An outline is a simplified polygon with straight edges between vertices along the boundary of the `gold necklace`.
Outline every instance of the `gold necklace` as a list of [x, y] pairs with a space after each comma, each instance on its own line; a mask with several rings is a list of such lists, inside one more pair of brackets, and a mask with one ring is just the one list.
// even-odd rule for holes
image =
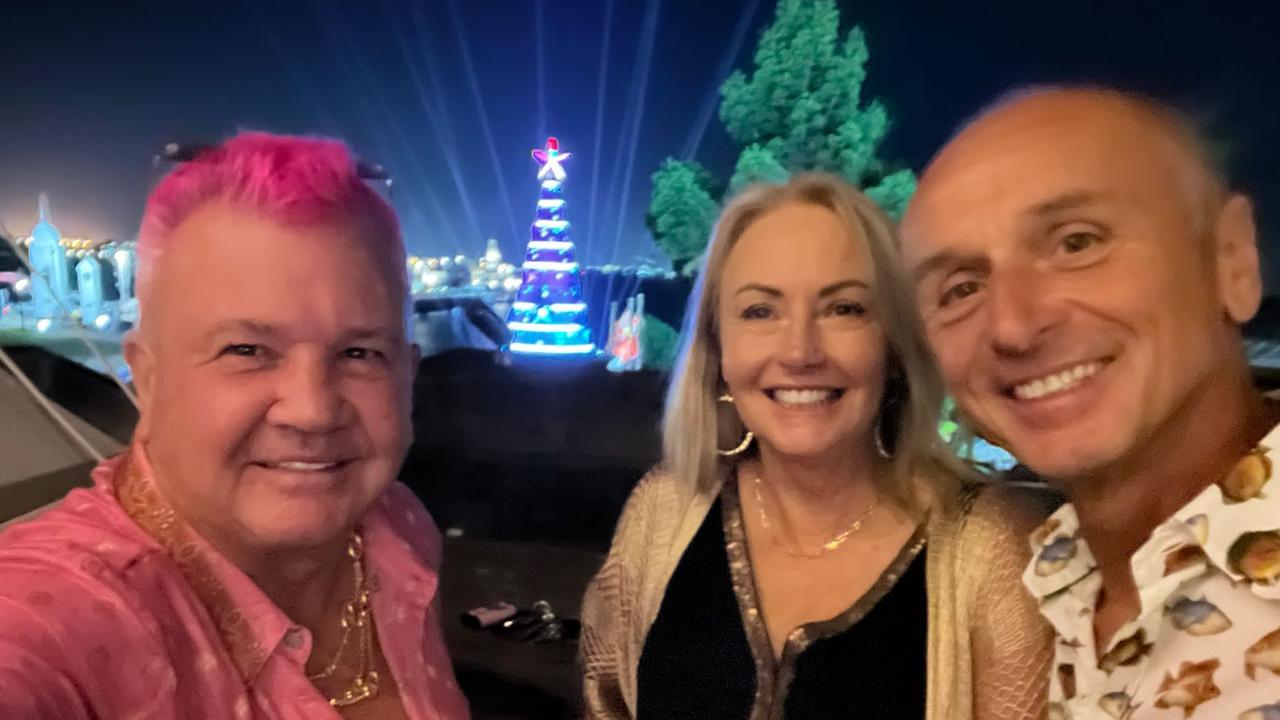
[[811, 552], [806, 552], [794, 549], [781, 542], [768, 519], [760, 489], [761, 481], [758, 473], [754, 478], [753, 489], [758, 508], [761, 523], [773, 543], [787, 554], [798, 559], [815, 559], [823, 556], [841, 547], [849, 537], [860, 530], [865, 522], [879, 506], [881, 500], [878, 495], [868, 508], [862, 513], [844, 530], [823, 544], [818, 550]]
[[328, 678], [335, 672], [347, 650], [353, 632], [359, 635], [357, 639], [359, 656], [356, 666], [357, 670], [347, 689], [338, 695], [328, 698], [332, 707], [344, 707], [353, 705], [376, 696], [379, 690], [379, 676], [375, 664], [372, 611], [370, 604], [370, 591], [366, 582], [363, 545], [360, 535], [353, 532], [348, 544], [347, 552], [354, 565], [355, 591], [353, 599], [344, 604], [341, 615], [342, 639], [338, 649], [329, 665], [319, 673], [307, 677], [313, 681]]

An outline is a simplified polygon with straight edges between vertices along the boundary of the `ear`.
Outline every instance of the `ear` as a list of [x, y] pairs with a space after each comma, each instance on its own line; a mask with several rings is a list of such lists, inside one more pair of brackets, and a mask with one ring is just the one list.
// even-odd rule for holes
[[132, 374], [134, 389], [137, 396], [140, 417], [134, 435], [140, 440], [144, 441], [149, 437], [152, 400], [154, 396], [154, 388], [156, 363], [153, 353], [141, 331], [135, 328], [126, 333], [123, 342], [123, 354]]
[[1242, 324], [1252, 318], [1259, 308], [1262, 295], [1262, 286], [1256, 230], [1251, 201], [1242, 195], [1232, 195], [1223, 206], [1214, 227], [1214, 233], [1217, 279], [1219, 300], [1228, 317], [1236, 324]]

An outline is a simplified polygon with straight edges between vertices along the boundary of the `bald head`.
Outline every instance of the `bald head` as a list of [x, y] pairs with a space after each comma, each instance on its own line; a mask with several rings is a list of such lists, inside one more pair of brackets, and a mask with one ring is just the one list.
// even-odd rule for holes
[[1251, 207], [1245, 197], [1229, 197], [1202, 141], [1179, 115], [1152, 102], [1107, 89], [1054, 89], [1029, 92], [1003, 100], [968, 124], [942, 149], [922, 175], [900, 229], [902, 249], [933, 350], [959, 407], [987, 434], [1001, 440], [1026, 464], [1045, 475], [1067, 477], [1116, 462], [1159, 433], [1176, 411], [1213, 382], [1248, 382], [1238, 327], [1257, 310], [1261, 288]]
[[1117, 139], [1124, 138], [1126, 153], [1147, 154], [1164, 166], [1165, 171], [1179, 183], [1181, 199], [1193, 217], [1197, 235], [1206, 230], [1228, 195], [1226, 180], [1204, 137], [1183, 114], [1152, 99], [1114, 89], [1090, 87], [1036, 87], [1012, 91], [999, 98], [962, 127], [933, 159], [920, 179], [920, 188], [925, 191], [932, 180], [970, 162], [974, 153], [988, 153], [1002, 145], [1011, 136], [1037, 128], [1067, 134], [1072, 131], [1089, 136], [1096, 141], [1107, 136]]

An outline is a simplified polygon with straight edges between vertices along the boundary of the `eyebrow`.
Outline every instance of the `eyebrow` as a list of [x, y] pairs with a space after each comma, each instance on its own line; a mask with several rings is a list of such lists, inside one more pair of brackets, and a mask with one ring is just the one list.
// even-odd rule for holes
[[344, 342], [348, 342], [373, 339], [384, 339], [389, 337], [396, 338], [403, 336], [403, 332], [394, 326], [388, 325], [386, 326], [374, 326], [350, 328], [342, 332], [340, 336]]
[[267, 323], [244, 319], [231, 319], [217, 323], [206, 336], [211, 339], [232, 332], [243, 332], [257, 336], [276, 336], [280, 334], [277, 328]]
[[[1041, 218], [1097, 204], [1109, 199], [1106, 194], [1087, 190], [1076, 190], [1061, 194], [1031, 206], [1024, 214], [1037, 218]], [[912, 285], [918, 285], [929, 275], [941, 269], [956, 266], [965, 266], [982, 267], [990, 262], [980, 254], [967, 254], [949, 250], [943, 250], [925, 258], [911, 272]]]
[[[869, 289], [869, 285], [865, 282], [857, 279], [848, 279], [825, 286], [818, 291], [818, 297], [826, 297], [846, 288], [858, 288]], [[775, 297], [779, 297], [783, 295], [782, 291], [777, 288], [756, 283], [749, 283], [742, 286], [736, 291], [735, 295], [753, 291], [763, 293]]]
[[1093, 191], [1079, 190], [1065, 193], [1034, 205], [1028, 210], [1027, 214], [1039, 217], [1056, 214], [1064, 211], [1076, 209], [1096, 204], [1106, 199], [1106, 195]]
[[[247, 319], [233, 319], [217, 323], [207, 336], [210, 340], [229, 333], [243, 332], [254, 336], [276, 338], [285, 334], [282, 330], [271, 324]], [[401, 336], [400, 331], [390, 326], [363, 326], [344, 330], [340, 333], [341, 343]]]
[[943, 250], [925, 258], [911, 272], [912, 285], [918, 285], [929, 275], [942, 269], [957, 266], [965, 266], [980, 267], [987, 264], [987, 260], [981, 254], [962, 253], [951, 250]]

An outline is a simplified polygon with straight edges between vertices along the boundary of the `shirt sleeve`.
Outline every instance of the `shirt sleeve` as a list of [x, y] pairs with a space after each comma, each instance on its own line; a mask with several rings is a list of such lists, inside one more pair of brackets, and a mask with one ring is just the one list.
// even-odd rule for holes
[[0, 697], [4, 698], [4, 717], [9, 720], [90, 720], [91, 716], [74, 683], [63, 673], [47, 662], [47, 658], [28, 649], [28, 644], [0, 638]]
[[70, 556], [46, 558], [36, 553], [16, 553], [10, 549], [0, 554], [0, 704], [3, 720], [73, 720], [127, 716], [158, 707], [168, 695], [161, 661], [162, 653], [155, 637], [148, 632], [139, 613], [109, 584], [85, 572], [79, 565], [94, 567], [94, 560]]
[[1048, 680], [1053, 657], [1053, 632], [1041, 615], [1035, 599], [1022, 584], [1021, 579], [1030, 555], [1026, 537], [1044, 517], [1046, 500], [1018, 495], [994, 488], [981, 497], [970, 518], [972, 539], [967, 560], [972, 571], [981, 575], [972, 604], [971, 633], [974, 700], [974, 717], [986, 720], [1037, 720], [1044, 716], [1048, 695]]

